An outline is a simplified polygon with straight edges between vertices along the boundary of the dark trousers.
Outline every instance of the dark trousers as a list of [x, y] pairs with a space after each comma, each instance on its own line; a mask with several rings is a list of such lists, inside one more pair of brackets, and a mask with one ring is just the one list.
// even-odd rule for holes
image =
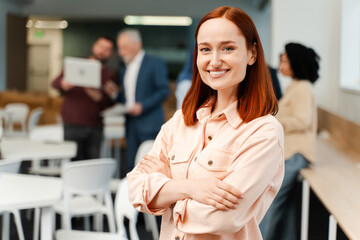
[[83, 160], [99, 158], [100, 154], [101, 145], [103, 137], [103, 127], [89, 127], [72, 125], [68, 125], [64, 124], [64, 139], [69, 141], [73, 141], [77, 143], [77, 156], [72, 160]]
[[156, 132], [148, 134], [141, 133], [137, 127], [133, 122], [127, 120], [126, 125], [126, 161], [127, 167], [126, 165], [127, 172], [130, 172], [134, 167], [135, 159], [138, 148], [142, 142], [156, 138], [158, 132]]

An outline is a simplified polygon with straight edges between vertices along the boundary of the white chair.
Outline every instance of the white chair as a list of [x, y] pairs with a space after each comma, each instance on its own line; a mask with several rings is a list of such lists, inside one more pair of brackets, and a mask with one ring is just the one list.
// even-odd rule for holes
[[33, 128], [38, 124], [40, 118], [43, 113], [43, 109], [42, 107], [38, 107], [38, 108], [33, 109], [30, 113], [27, 126], [27, 132], [30, 133]]
[[[62, 215], [62, 228], [69, 230], [71, 229], [71, 217], [78, 216], [89, 217], [98, 214], [105, 214], [108, 220], [110, 232], [115, 233], [115, 227], [114, 210], [109, 187], [109, 183], [114, 174], [116, 167], [116, 163], [114, 159], [95, 159], [91, 160], [86, 160], [67, 163], [63, 166], [61, 175], [64, 182], [64, 188], [63, 201], [54, 207], [56, 212]], [[87, 221], [85, 226], [89, 229], [89, 222]]]
[[14, 134], [14, 130], [13, 125], [16, 124], [20, 124], [21, 127], [20, 131], [16, 131], [22, 134], [26, 134], [26, 122], [27, 116], [29, 112], [29, 108], [27, 104], [21, 103], [10, 103], [5, 106], [4, 111], [6, 115], [6, 130], [8, 135], [11, 136]]
[[[144, 213], [143, 215], [144, 217], [145, 227], [147, 231], [151, 231], [153, 239], [155, 240], [159, 239], [159, 233], [157, 225], [156, 217], [153, 215], [148, 214]], [[147, 154], [151, 149], [154, 143], [154, 140], [147, 140], [143, 142], [142, 142], [139, 147], [136, 154], [135, 161], [135, 165], [136, 165], [142, 160], [143, 156]], [[116, 192], [116, 191], [122, 180], [118, 179], [111, 179], [110, 184], [110, 188], [112, 192]]]
[[[10, 219], [9, 212], [11, 212], [14, 216], [16, 226], [19, 239], [24, 240], [24, 235], [21, 220], [20, 213], [18, 209], [9, 209], [9, 211], [7, 212], [0, 212], [3, 216], [2, 227], [2, 238], [3, 240], [7, 240], [10, 238], [9, 231], [10, 223]], [[7, 160], [1, 160], [0, 163], [0, 177], [2, 173], [17, 173], [19, 170], [21, 164], [21, 160], [16, 160], [11, 159]]]
[[[146, 230], [152, 232], [153, 239], [157, 239], [159, 238], [159, 234], [157, 225], [156, 216], [144, 213], [143, 213]], [[136, 154], [135, 161], [135, 166], [141, 161], [145, 154], [146, 155], [150, 151], [154, 143], [154, 140], [147, 140], [143, 142], [142, 142], [139, 147]]]
[[152, 147], [154, 143], [154, 140], [147, 140], [143, 142], [142, 142], [139, 147], [136, 154], [135, 159], [135, 166], [139, 163], [146, 154], [148, 154]]
[[[125, 127], [124, 125], [125, 121], [125, 117], [121, 115], [119, 116], [105, 116], [104, 119], [104, 133], [103, 140], [101, 148], [101, 157], [103, 158], [107, 158], [112, 157], [116, 159], [118, 164], [117, 167], [116, 173], [116, 177], [119, 177], [121, 165], [120, 166], [121, 161], [121, 157], [120, 140], [124, 138], [125, 136]], [[112, 153], [112, 149], [111, 147], [114, 140], [114, 156]]]
[[84, 231], [80, 231], [58, 230], [56, 233], [56, 239], [59, 240], [114, 240], [128, 240], [125, 227], [123, 223], [124, 217], [128, 217], [129, 221], [130, 236], [132, 240], [140, 240], [137, 232], [136, 227], [138, 212], [130, 203], [128, 197], [128, 190], [127, 179], [125, 178], [121, 180], [117, 190], [115, 201], [116, 218], [117, 228], [118, 229], [117, 233], [104, 233]]
[[[35, 141], [63, 142], [64, 141], [63, 132], [63, 126], [59, 124], [52, 124], [48, 125], [43, 125], [34, 127], [30, 129], [29, 136], [30, 140]], [[42, 175], [53, 176], [60, 176], [61, 172], [61, 166], [70, 161], [70, 159], [56, 159], [46, 160], [40, 159], [36, 161], [32, 161], [32, 165], [30, 169], [29, 168], [30, 173]], [[45, 161], [49, 162], [47, 165], [41, 164]]]

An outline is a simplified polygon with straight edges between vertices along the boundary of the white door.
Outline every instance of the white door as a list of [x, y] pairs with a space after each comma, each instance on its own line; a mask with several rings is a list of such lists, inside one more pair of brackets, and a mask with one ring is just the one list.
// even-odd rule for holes
[[50, 48], [48, 44], [44, 45], [28, 45], [28, 64], [27, 62], [28, 68], [27, 70], [28, 74], [28, 82], [27, 86], [29, 91], [44, 92], [48, 92], [49, 86], [49, 70], [50, 62], [49, 64], [50, 58], [49, 56], [50, 52]]

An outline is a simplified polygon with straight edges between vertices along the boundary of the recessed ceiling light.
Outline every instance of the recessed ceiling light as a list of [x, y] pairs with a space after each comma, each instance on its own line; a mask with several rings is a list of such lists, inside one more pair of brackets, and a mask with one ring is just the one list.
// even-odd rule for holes
[[188, 26], [192, 24], [192, 20], [190, 17], [186, 16], [142, 16], [128, 15], [124, 17], [124, 22], [129, 25], [152, 25], [173, 26]]
[[64, 29], [68, 27], [68, 22], [65, 20], [51, 20], [53, 21], [47, 20], [28, 20], [26, 26], [28, 28], [35, 27], [33, 28], [44, 29]]

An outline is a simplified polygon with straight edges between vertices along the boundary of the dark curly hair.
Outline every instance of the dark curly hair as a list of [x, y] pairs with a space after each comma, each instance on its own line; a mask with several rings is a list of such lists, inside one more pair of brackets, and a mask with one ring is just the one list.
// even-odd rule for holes
[[320, 58], [314, 50], [303, 45], [298, 43], [289, 43], [285, 45], [285, 51], [290, 62], [290, 65], [295, 78], [300, 79], [306, 79], [313, 83], [317, 80], [319, 76], [318, 72], [319, 68], [319, 63]]

